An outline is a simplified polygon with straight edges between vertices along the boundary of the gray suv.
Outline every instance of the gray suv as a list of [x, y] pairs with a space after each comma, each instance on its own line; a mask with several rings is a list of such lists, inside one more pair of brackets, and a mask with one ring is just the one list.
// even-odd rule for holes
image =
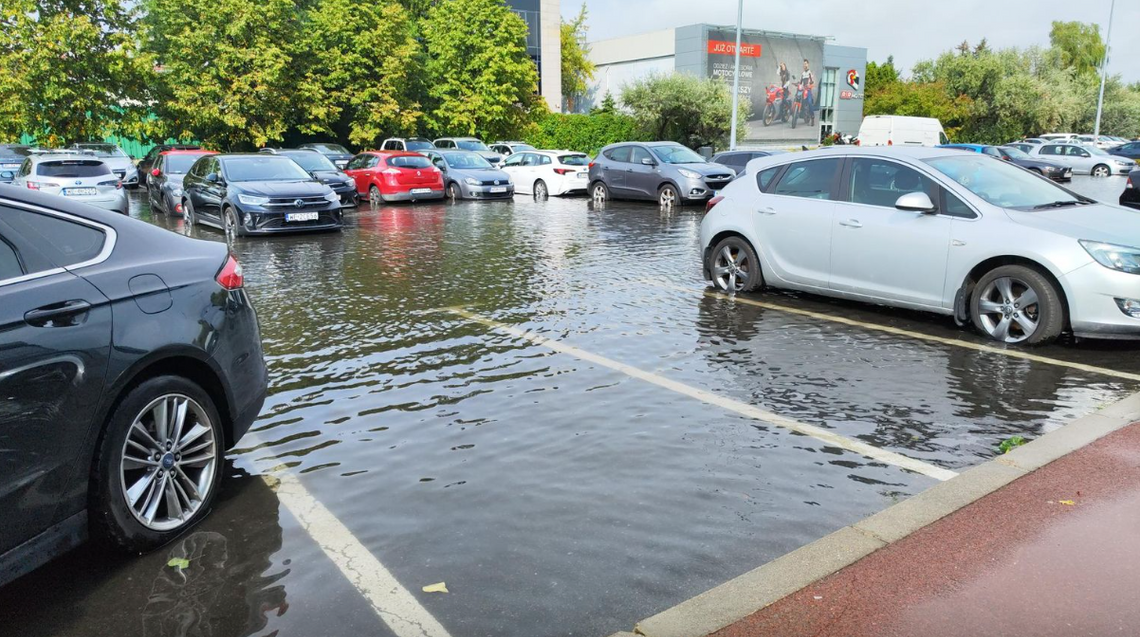
[[692, 202], [702, 202], [712, 198], [715, 192], [730, 183], [736, 176], [735, 171], [723, 165], [710, 163], [691, 149], [674, 142], [650, 142], [646, 143], [620, 143], [605, 147], [589, 167], [589, 192], [595, 201], [602, 202], [611, 199], [628, 199], [655, 200], [662, 206], [670, 206]]

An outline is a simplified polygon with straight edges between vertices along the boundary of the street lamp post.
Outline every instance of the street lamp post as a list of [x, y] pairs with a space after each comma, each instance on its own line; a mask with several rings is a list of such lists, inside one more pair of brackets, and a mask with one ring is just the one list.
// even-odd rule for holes
[[1102, 74], [1096, 115], [1094, 135], [1094, 142], [1099, 140], [1100, 129], [1106, 83], [1111, 41], [1112, 24], [1114, 14], [1115, 0], [1112, 0], [1110, 7], [1110, 14], [1106, 39], [1106, 51], [1101, 73]]
[[737, 125], [739, 109], [740, 66], [742, 35], [743, 0], [739, 0], [738, 15], [736, 34], [736, 47], [734, 53], [735, 60], [734, 67], [734, 76], [732, 92], [732, 116], [730, 138], [730, 150], [735, 150], [737, 147]]

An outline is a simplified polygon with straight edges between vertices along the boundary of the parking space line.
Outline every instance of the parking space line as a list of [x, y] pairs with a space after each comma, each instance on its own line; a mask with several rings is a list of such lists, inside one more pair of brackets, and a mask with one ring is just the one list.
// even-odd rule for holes
[[957, 472], [876, 447], [817, 426], [799, 422], [740, 401], [690, 386], [644, 370], [494, 320], [462, 308], [440, 308], [470, 321], [511, 335], [537, 345], [607, 368], [740, 415], [784, 428], [875, 460], [944, 481], [957, 476]]
[[284, 505], [342, 573], [370, 604], [374, 611], [397, 637], [450, 637], [449, 633], [352, 533], [349, 529], [310, 493], [297, 477], [288, 473], [278, 471], [261, 477], [275, 491], [280, 502]]
[[704, 289], [700, 290], [658, 281], [648, 280], [644, 282], [652, 286], [735, 302], [771, 310], [887, 333], [895, 335], [1015, 358], [1045, 364], [1068, 368], [1095, 374], [1140, 382], [1140, 374], [1132, 373], [1040, 356], [1021, 351], [920, 333], [890, 326], [877, 324], [761, 301]]

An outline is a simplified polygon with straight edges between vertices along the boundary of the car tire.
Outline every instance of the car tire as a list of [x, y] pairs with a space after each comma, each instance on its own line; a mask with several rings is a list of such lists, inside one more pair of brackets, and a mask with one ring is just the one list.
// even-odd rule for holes
[[1093, 167], [1091, 172], [1091, 176], [1096, 177], [1107, 177], [1111, 175], [1111, 170], [1108, 165], [1103, 164], [1099, 164]]
[[[1059, 337], [1065, 326], [1065, 313], [1063, 301], [1055, 284], [1037, 269], [1021, 265], [1009, 265], [996, 268], [981, 277], [970, 296], [970, 315], [975, 326], [982, 334], [1000, 342], [1035, 346], [1049, 344]], [[1026, 302], [1026, 295], [1031, 295], [1032, 299]]]
[[540, 200], [544, 200], [549, 198], [549, 191], [545, 182], [540, 179], [533, 184], [532, 192], [535, 199]]
[[370, 207], [376, 208], [382, 205], [383, 201], [382, 195], [378, 187], [374, 184], [369, 187], [369, 201]]
[[461, 192], [459, 187], [457, 183], [452, 182], [448, 184], [446, 191], [446, 196], [450, 201], [455, 202], [461, 199]]
[[764, 283], [760, 263], [756, 252], [746, 239], [739, 236], [730, 236], [719, 242], [709, 254], [708, 270], [711, 275], [712, 284], [718, 291], [731, 293], [750, 292], [760, 289]]
[[[116, 406], [107, 421], [96, 450], [88, 506], [92, 536], [120, 550], [138, 554], [165, 544], [201, 520], [210, 509], [218, 493], [223, 475], [225, 439], [222, 421], [212, 398], [198, 385], [182, 377], [166, 375], [149, 379], [130, 390]], [[160, 437], [157, 425], [159, 404], [172, 416], [166, 429], [170, 441], [176, 439], [172, 428], [180, 405], [185, 405], [183, 424], [177, 440], [183, 442], [182, 448], [155, 438]], [[196, 462], [189, 462], [180, 454], [188, 449]], [[180, 509], [173, 510], [169, 497], [174, 497]], [[145, 466], [139, 461], [155, 462], [154, 466]], [[129, 500], [133, 492], [137, 499], [133, 505]], [[177, 482], [170, 484], [172, 474]]]
[[666, 184], [661, 186], [658, 192], [658, 202], [660, 207], [665, 208], [672, 208], [681, 205], [682, 202], [677, 188], [671, 184]]
[[190, 199], [188, 198], [183, 201], [183, 215], [185, 224], [188, 228], [192, 228], [197, 224], [196, 214]]
[[223, 230], [228, 243], [231, 243], [238, 238], [245, 236], [245, 231], [242, 225], [240, 224], [236, 213], [232, 207], [226, 206], [222, 211]]
[[1029, 168], [1029, 171], [1039, 176], [1043, 176], [1043, 172], [1041, 169], [1037, 168]]
[[595, 203], [604, 203], [608, 201], [610, 197], [610, 193], [607, 185], [601, 181], [596, 181], [591, 187], [590, 191], [591, 197]]

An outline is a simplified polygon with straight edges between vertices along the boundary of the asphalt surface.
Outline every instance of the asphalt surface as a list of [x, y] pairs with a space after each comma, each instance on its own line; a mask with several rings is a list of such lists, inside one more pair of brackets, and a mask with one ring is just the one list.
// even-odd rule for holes
[[[140, 559], [106, 556], [87, 546], [0, 590], [0, 635], [392, 635], [358, 590], [261, 477], [284, 471], [294, 475], [451, 635], [607, 635], [931, 486], [935, 480], [694, 399], [631, 375], [538, 345], [441, 309], [457, 307], [674, 381], [947, 469], [960, 470], [994, 456], [996, 446], [1011, 435], [1034, 437], [1138, 389], [1126, 379], [702, 296], [697, 238], [702, 209], [660, 210], [651, 205], [616, 203], [599, 210], [582, 198], [538, 202], [520, 196], [513, 202], [394, 206], [353, 212], [343, 233], [241, 240], [235, 247], [260, 316], [272, 393], [251, 435], [234, 451], [222, 503], [187, 539]], [[987, 341], [941, 317], [792, 294], [764, 293], [754, 299], [977, 345]], [[1140, 345], [1080, 342], [1034, 350], [1038, 356], [1133, 372]], [[218, 242], [221, 234], [153, 214], [136, 193], [131, 216]], [[1074, 189], [1114, 202], [1123, 179], [1079, 180]], [[173, 573], [167, 559], [195, 554], [187, 573]], [[446, 581], [448, 594], [423, 594], [420, 587]]]

